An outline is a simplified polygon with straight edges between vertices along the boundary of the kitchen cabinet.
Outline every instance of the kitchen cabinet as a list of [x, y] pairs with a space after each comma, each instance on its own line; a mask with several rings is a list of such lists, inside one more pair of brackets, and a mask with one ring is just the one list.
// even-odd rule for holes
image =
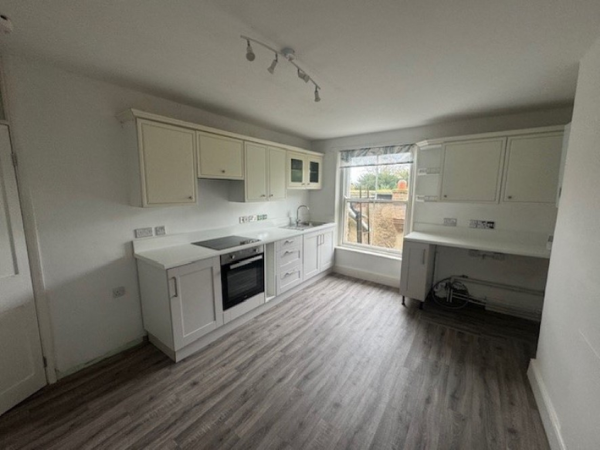
[[222, 296], [220, 274], [220, 257], [214, 257], [164, 271], [143, 261], [138, 261], [138, 270], [142, 302], [142, 311], [145, 330], [149, 333], [150, 340], [172, 358], [176, 360], [176, 352], [223, 325]]
[[197, 132], [198, 158], [198, 178], [225, 179], [244, 180], [244, 144], [242, 140], [203, 132]]
[[258, 144], [247, 142], [245, 144], [245, 181], [232, 186], [230, 190], [230, 198], [234, 201], [252, 202], [259, 201], [272, 201], [286, 199], [285, 178], [285, 162], [286, 154], [285, 150]]
[[432, 283], [433, 269], [433, 253], [434, 246], [429, 244], [417, 243], [404, 240], [403, 246], [400, 285], [400, 295], [424, 302], [430, 289]]
[[303, 282], [303, 252], [302, 237], [296, 238], [288, 239], [277, 242], [275, 247], [276, 253], [277, 294], [278, 296]]
[[508, 139], [506, 161], [506, 169], [504, 179], [503, 202], [520, 202], [555, 203], [558, 186], [559, 173], [563, 140], [563, 132], [535, 135], [512, 137]]
[[333, 266], [334, 258], [334, 228], [305, 233], [303, 245], [304, 253], [304, 281], [328, 269]]
[[137, 119], [135, 125], [135, 132], [131, 130], [132, 140], [137, 140], [137, 152], [130, 151], [131, 181], [131, 201], [134, 206], [148, 207], [181, 204], [195, 204], [197, 197], [197, 187], [195, 145], [196, 135], [193, 130], [143, 119]]
[[441, 201], [454, 202], [477, 202], [490, 203], [498, 201], [506, 140], [505, 138], [488, 139], [446, 143], [443, 147], [443, 159], [441, 189]]
[[287, 189], [321, 189], [322, 185], [322, 167], [323, 157], [319, 155], [294, 152], [288, 152], [287, 157]]

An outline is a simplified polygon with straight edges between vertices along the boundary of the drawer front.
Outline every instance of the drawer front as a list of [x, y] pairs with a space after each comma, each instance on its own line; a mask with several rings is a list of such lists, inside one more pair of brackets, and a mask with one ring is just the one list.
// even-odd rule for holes
[[278, 253], [278, 267], [280, 268], [280, 272], [284, 271], [288, 268], [301, 264], [302, 260], [302, 247], [292, 248], [283, 250]]
[[298, 235], [300, 236], [297, 236], [277, 241], [276, 246], [278, 252], [281, 252], [283, 250], [294, 248], [303, 246], [302, 245], [302, 235]]
[[278, 279], [277, 294], [279, 295], [284, 292], [288, 290], [301, 283], [303, 279], [302, 276], [302, 264], [298, 264], [293, 267], [288, 267], [287, 269], [279, 271]]

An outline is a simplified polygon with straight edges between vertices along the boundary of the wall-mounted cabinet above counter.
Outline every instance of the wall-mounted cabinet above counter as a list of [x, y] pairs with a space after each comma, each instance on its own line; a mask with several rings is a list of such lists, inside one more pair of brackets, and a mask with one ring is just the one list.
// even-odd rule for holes
[[554, 203], [557, 195], [564, 127], [560, 126], [442, 139], [424, 141], [418, 144], [416, 193], [415, 200], [420, 201], [430, 201], [472, 203]]
[[312, 151], [216, 129], [136, 110], [131, 108], [117, 116], [127, 130], [127, 148], [131, 177], [131, 202], [134, 206], [151, 207], [184, 204], [196, 204], [198, 195], [197, 178], [231, 180], [239, 182], [231, 189], [233, 201], [269, 201], [285, 199], [287, 189], [320, 189], [323, 155]]

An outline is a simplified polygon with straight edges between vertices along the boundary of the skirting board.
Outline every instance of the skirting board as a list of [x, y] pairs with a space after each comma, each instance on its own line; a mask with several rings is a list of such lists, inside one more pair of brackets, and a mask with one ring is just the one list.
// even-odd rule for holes
[[560, 424], [542, 377], [536, 359], [531, 359], [527, 373], [528, 378], [532, 389], [549, 443], [552, 450], [567, 450], [562, 438], [560, 430]]
[[362, 280], [369, 281], [400, 289], [399, 288], [400, 278], [400, 273], [397, 277], [393, 277], [386, 275], [380, 274], [362, 270], [349, 267], [336, 265], [333, 270], [336, 273], [358, 279]]

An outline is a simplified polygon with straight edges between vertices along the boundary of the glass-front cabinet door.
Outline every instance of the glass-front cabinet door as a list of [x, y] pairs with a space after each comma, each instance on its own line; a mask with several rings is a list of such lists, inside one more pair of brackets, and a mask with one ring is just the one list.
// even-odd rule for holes
[[308, 186], [313, 189], [321, 189], [321, 185], [322, 169], [321, 171], [322, 163], [322, 158], [309, 156], [307, 161], [308, 165]]
[[297, 153], [288, 152], [288, 188], [302, 188], [306, 186], [305, 173], [307, 165], [307, 156]]

